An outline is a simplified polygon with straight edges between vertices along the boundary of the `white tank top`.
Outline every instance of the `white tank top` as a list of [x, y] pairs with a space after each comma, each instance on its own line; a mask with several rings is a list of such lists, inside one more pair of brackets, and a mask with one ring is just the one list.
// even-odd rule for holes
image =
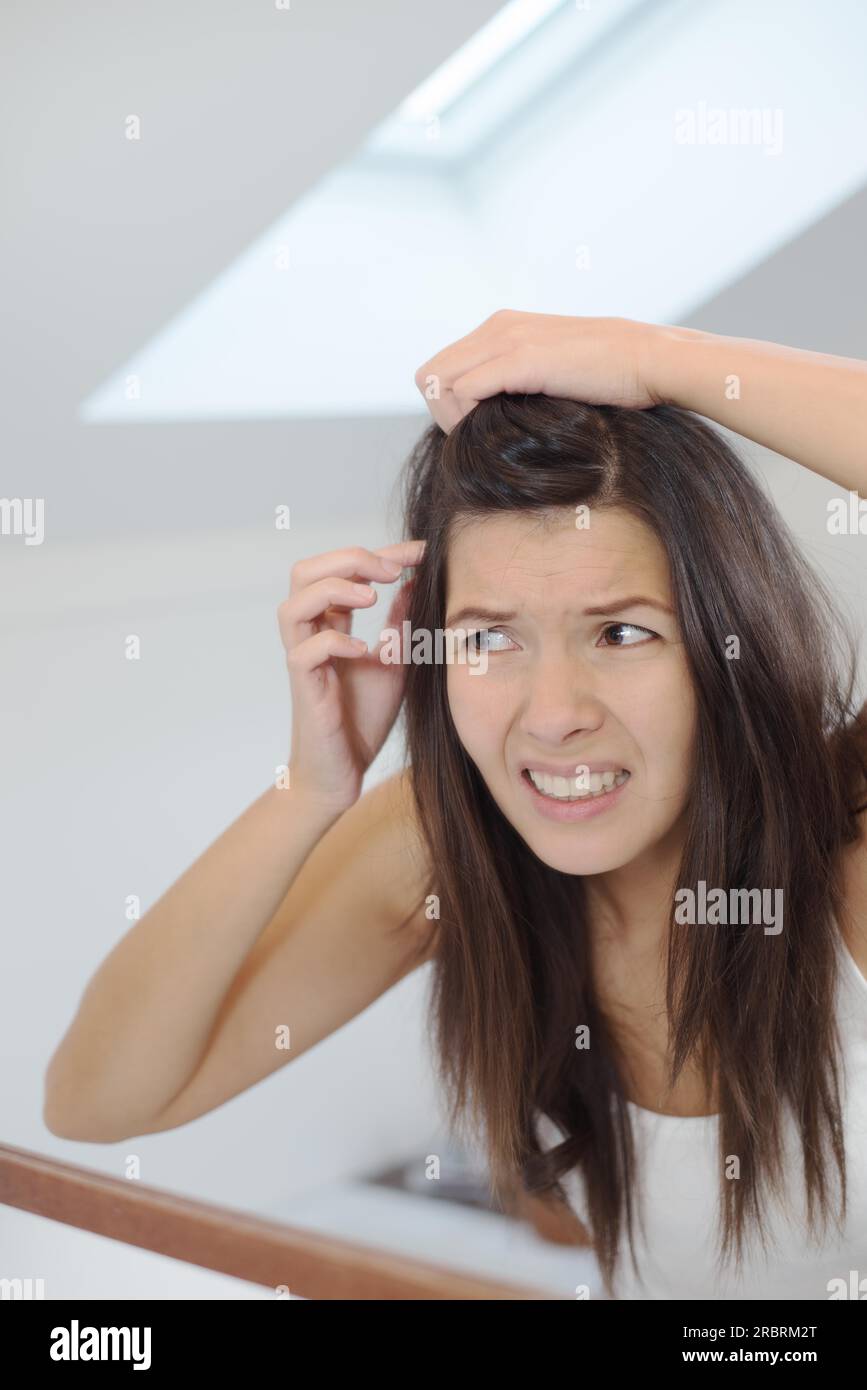
[[[787, 1108], [783, 1121], [789, 1198], [785, 1205], [766, 1197], [768, 1248], [766, 1256], [758, 1243], [746, 1244], [739, 1276], [732, 1261], [716, 1277], [717, 1234], [715, 1228], [719, 1205], [718, 1116], [686, 1117], [660, 1115], [628, 1102], [636, 1140], [637, 1180], [642, 1186], [635, 1224], [635, 1251], [640, 1279], [634, 1274], [624, 1231], [613, 1289], [617, 1299], [773, 1299], [828, 1300], [834, 1297], [857, 1297], [858, 1282], [865, 1279], [860, 1298], [867, 1292], [867, 981], [842, 940], [837, 1002], [842, 1062], [841, 1097], [847, 1168], [847, 1217], [842, 1238], [834, 1221], [834, 1203], [839, 1203], [837, 1162], [827, 1158], [832, 1206], [824, 1243], [808, 1240], [801, 1146], [793, 1118]], [[582, 1173], [578, 1167], [561, 1178], [574, 1211], [592, 1233]], [[543, 1150], [558, 1145], [566, 1135], [550, 1118], [537, 1112], [536, 1127]], [[641, 1210], [647, 1239], [642, 1240]]]

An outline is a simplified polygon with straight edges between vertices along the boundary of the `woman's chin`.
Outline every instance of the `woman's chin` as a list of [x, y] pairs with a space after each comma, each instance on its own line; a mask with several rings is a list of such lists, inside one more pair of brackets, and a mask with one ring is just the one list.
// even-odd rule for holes
[[548, 843], [544, 844], [527, 841], [534, 854], [550, 868], [567, 875], [588, 876], [610, 872], [628, 865], [634, 857], [634, 853], [622, 844], [596, 847], [591, 851], [584, 849], [579, 854], [574, 847], [555, 847]]

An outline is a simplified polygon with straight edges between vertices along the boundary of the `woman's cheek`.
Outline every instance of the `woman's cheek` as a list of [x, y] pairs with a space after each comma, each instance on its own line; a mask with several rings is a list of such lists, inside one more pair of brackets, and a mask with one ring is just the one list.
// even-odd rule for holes
[[453, 674], [450, 668], [447, 677], [447, 696], [453, 722], [461, 740], [466, 747], [468, 736], [471, 740], [476, 722], [474, 693], [467, 678], [459, 672]]
[[491, 686], [484, 673], [472, 675], [468, 669], [457, 670], [453, 673], [450, 668], [447, 678], [447, 696], [453, 721], [460, 741], [468, 752], [482, 754], [486, 748], [495, 746], [497, 730], [496, 707], [492, 700]]
[[670, 691], [667, 697], [667, 710], [666, 727], [647, 735], [648, 742], [646, 746], [655, 747], [658, 751], [658, 764], [660, 780], [670, 789], [670, 794], [685, 796], [691, 783], [693, 754], [696, 728], [696, 709], [691, 693], [679, 689]]

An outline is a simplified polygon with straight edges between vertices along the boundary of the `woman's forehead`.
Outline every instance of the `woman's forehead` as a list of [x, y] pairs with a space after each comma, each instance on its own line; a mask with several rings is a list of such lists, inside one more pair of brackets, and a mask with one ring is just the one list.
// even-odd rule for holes
[[519, 513], [495, 513], [461, 527], [449, 541], [447, 570], [449, 589], [493, 582], [501, 585], [509, 579], [580, 582], [582, 587], [595, 589], [630, 580], [630, 593], [637, 583], [652, 584], [667, 593], [669, 569], [665, 548], [652, 530], [638, 518], [620, 509], [593, 509], [578, 527], [568, 512], [555, 524]]

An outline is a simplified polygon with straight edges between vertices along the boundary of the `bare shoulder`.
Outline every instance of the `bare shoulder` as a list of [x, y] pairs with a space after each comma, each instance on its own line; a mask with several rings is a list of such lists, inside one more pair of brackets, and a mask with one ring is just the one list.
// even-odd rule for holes
[[432, 869], [427, 843], [420, 826], [417, 809], [412, 791], [410, 770], [403, 769], [377, 784], [366, 793], [348, 815], [347, 831], [364, 837], [366, 871], [379, 894], [387, 895], [395, 919], [424, 936], [430, 935], [436, 924], [427, 917], [425, 898], [431, 887]]

